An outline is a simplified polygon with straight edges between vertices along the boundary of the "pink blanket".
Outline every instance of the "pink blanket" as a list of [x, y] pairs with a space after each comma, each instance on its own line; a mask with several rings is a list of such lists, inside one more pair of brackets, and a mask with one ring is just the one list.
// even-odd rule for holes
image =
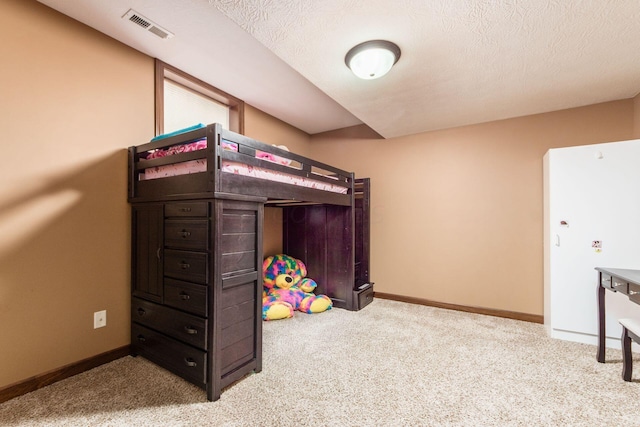
[[[266, 169], [235, 162], [223, 161], [221, 167], [223, 172], [247, 176], [317, 189], [344, 194], [348, 191], [346, 187], [335, 185], [312, 179], [282, 173]], [[162, 178], [193, 173], [205, 172], [207, 168], [207, 159], [199, 159], [184, 162], [148, 168], [140, 176], [140, 180], [146, 180]], [[146, 159], [160, 158], [180, 153], [195, 151], [205, 149], [207, 145], [206, 138], [195, 142], [152, 151], [147, 154]], [[288, 160], [258, 150], [255, 157], [285, 165], [289, 164]], [[222, 149], [238, 152], [237, 144], [222, 140]]]

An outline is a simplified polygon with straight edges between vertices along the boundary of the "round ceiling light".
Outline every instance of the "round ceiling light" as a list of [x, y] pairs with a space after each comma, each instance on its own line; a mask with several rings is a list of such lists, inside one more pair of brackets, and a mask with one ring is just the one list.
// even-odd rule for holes
[[391, 42], [382, 40], [372, 40], [361, 43], [350, 49], [345, 58], [345, 63], [357, 77], [364, 79], [375, 79], [381, 77], [386, 74], [399, 59], [401, 52], [399, 47], [395, 44]]

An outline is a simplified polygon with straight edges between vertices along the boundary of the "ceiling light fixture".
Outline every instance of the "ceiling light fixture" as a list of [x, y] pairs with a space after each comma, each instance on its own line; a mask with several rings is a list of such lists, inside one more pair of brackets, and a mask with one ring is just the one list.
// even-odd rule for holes
[[364, 79], [375, 79], [381, 77], [387, 73], [398, 60], [401, 54], [400, 48], [395, 44], [391, 42], [383, 40], [371, 40], [359, 44], [349, 50], [345, 58], [345, 63], [357, 77]]

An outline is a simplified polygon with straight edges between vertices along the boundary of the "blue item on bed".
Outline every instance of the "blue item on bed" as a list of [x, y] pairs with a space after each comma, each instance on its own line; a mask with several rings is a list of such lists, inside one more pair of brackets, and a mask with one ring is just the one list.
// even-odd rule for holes
[[168, 133], [156, 136], [149, 142], [152, 142], [157, 141], [163, 139], [181, 134], [206, 127], [203, 123], [199, 123], [198, 124], [185, 128]]

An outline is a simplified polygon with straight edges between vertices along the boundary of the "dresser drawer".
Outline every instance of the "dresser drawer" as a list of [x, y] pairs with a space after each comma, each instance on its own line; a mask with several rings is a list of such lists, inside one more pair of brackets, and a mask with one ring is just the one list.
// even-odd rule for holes
[[206, 384], [206, 352], [199, 350], [170, 338], [150, 329], [134, 323], [131, 332], [131, 342], [134, 353], [142, 356], [173, 372], [181, 377], [202, 387]]
[[196, 220], [180, 219], [180, 220], [166, 219], [164, 227], [164, 246], [181, 249], [202, 250], [209, 250], [209, 240], [210, 242], [208, 220]]
[[369, 287], [359, 290], [354, 291], [355, 296], [357, 299], [357, 311], [363, 308], [373, 301], [374, 295], [373, 285], [369, 286]]
[[203, 285], [199, 285], [168, 278], [164, 278], [164, 303], [169, 306], [177, 308], [198, 315], [205, 317], [207, 316], [207, 287]]
[[132, 298], [132, 306], [131, 317], [133, 321], [154, 329], [181, 341], [200, 348], [204, 350], [207, 348], [206, 331], [207, 320], [199, 317], [176, 310], [171, 308], [136, 298]]
[[604, 273], [601, 273], [600, 276], [600, 282], [601, 286], [610, 289], [612, 289], [612, 276], [609, 275]]
[[640, 286], [636, 284], [632, 283], [628, 283], [628, 295], [630, 300], [636, 303], [640, 304]]
[[206, 253], [166, 249], [164, 263], [164, 275], [170, 277], [203, 284], [208, 284], [208, 254]]
[[612, 278], [612, 282], [611, 289], [622, 292], [622, 293], [627, 294], [628, 292], [628, 283], [625, 281], [617, 277], [613, 276]]
[[208, 202], [185, 202], [183, 203], [167, 203], [165, 206], [165, 217], [208, 217]]

